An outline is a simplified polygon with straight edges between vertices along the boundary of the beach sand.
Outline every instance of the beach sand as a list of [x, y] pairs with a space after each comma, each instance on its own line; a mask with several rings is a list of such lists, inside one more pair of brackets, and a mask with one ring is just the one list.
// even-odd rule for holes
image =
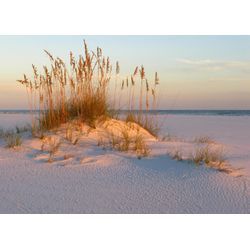
[[[168, 133], [168, 140], [162, 141], [149, 141], [151, 152], [149, 157], [140, 159], [131, 153], [125, 153], [109, 150], [104, 150], [96, 145], [96, 141], [91, 138], [82, 141], [75, 146], [63, 145], [59, 154], [73, 154], [70, 158], [65, 160], [59, 155], [53, 163], [47, 163], [45, 154], [40, 151], [38, 139], [27, 138], [19, 149], [8, 149], [4, 147], [4, 141], [0, 139], [0, 213], [250, 213], [249, 205], [250, 149], [249, 116], [211, 116], [177, 115], [159, 115], [153, 119], [159, 119], [161, 126], [161, 137]], [[186, 161], [178, 161], [171, 159], [168, 153], [176, 149], [187, 155], [198, 146], [193, 139], [200, 136], [208, 136], [213, 140], [215, 145], [222, 147], [228, 162], [232, 168], [236, 170], [236, 175], [227, 174], [205, 166], [196, 166]], [[29, 114], [0, 114], [0, 127], [7, 129], [26, 124], [30, 119]]]

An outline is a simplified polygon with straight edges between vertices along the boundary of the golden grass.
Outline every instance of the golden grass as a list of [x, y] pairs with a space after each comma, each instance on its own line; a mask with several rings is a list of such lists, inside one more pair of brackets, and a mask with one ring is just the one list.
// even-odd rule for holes
[[140, 112], [135, 112], [129, 111], [129, 112], [126, 118], [126, 122], [130, 122], [135, 123], [139, 125], [149, 132], [149, 133], [155, 137], [158, 137], [158, 134], [160, 130], [159, 126], [155, 118], [154, 120], [153, 117], [148, 115], [148, 113]]
[[65, 139], [74, 145], [76, 145], [80, 139], [81, 135], [81, 131], [78, 131], [78, 133], [76, 133], [76, 130], [80, 130], [76, 128], [78, 127], [76, 127], [68, 126], [66, 129], [65, 135]]
[[[158, 136], [159, 128], [157, 121], [150, 116], [149, 111], [152, 110], [156, 110], [157, 102], [157, 87], [159, 84], [159, 78], [157, 72], [155, 73], [155, 77], [153, 86], [150, 85], [149, 81], [146, 77], [144, 66], [141, 66], [141, 68], [136, 67], [133, 75], [131, 75], [131, 82], [130, 86], [127, 82], [127, 89], [129, 89], [128, 101], [128, 105], [127, 107], [128, 113], [125, 120], [128, 122], [133, 122], [138, 124], [145, 129], [152, 135], [156, 137]], [[137, 105], [139, 110], [135, 110], [135, 106], [136, 106], [134, 94], [138, 85], [137, 79], [139, 77], [140, 81], [139, 89], [139, 96], [138, 100], [139, 102]], [[139, 71], [139, 75], [138, 77], [137, 76]]]
[[214, 165], [221, 166], [224, 162], [225, 164], [225, 157], [222, 149], [212, 149], [211, 147], [207, 146], [203, 147], [201, 147], [196, 149], [191, 158], [193, 162], [197, 165], [200, 165], [204, 163], [209, 166], [216, 166]]
[[[50, 129], [59, 126], [73, 118], [77, 117], [86, 122], [92, 124], [95, 119], [101, 116], [108, 116], [108, 107], [107, 90], [111, 77], [111, 66], [109, 58], [105, 58], [102, 54], [101, 49], [98, 48], [96, 53], [89, 51], [86, 43], [84, 41], [84, 56], [80, 55], [78, 60], [75, 59], [72, 52], [70, 52], [70, 66], [67, 68], [65, 62], [59, 58], [54, 58], [49, 52], [45, 51], [50, 60], [50, 67], [44, 66], [43, 69], [43, 73], [39, 74], [37, 68], [32, 64], [34, 76], [32, 80], [28, 79], [26, 75], [24, 75], [23, 79], [17, 81], [26, 86], [28, 96], [29, 104], [31, 111], [38, 109], [39, 111], [39, 129], [44, 130]], [[33, 116], [32, 119], [32, 123], [33, 127], [36, 126]]]
[[121, 152], [134, 152], [140, 160], [141, 157], [145, 157], [149, 156], [150, 152], [150, 150], [147, 145], [142, 135], [139, 131], [134, 135], [130, 134], [129, 128], [123, 128], [120, 132], [120, 134], [118, 135], [112, 132], [108, 131], [106, 131], [106, 136], [104, 137], [100, 137], [98, 141], [97, 145], [103, 147], [103, 149], [108, 148], [117, 150]]
[[198, 166], [202, 165], [206, 165], [207, 167], [215, 169], [221, 172], [224, 172], [228, 174], [234, 173], [235, 171], [226, 160], [226, 158], [223, 151], [223, 148], [219, 147], [214, 148], [209, 145], [205, 145], [207, 146], [197, 147], [193, 152], [193, 153], [188, 156], [183, 156], [182, 150], [178, 149], [177, 149], [172, 152], [168, 152], [167, 154], [173, 159], [179, 161], [185, 161], [191, 163], [192, 163]]
[[[84, 40], [84, 50], [83, 55], [79, 55], [79, 59], [75, 59], [74, 55], [70, 51], [69, 66], [61, 59], [55, 57], [45, 50], [45, 52], [49, 58], [50, 62], [50, 66], [44, 66], [42, 73], [39, 73], [37, 68], [33, 65], [33, 77], [29, 78], [24, 74], [23, 79], [17, 81], [26, 87], [28, 100], [31, 112], [32, 120], [32, 126], [35, 131], [45, 131], [61, 125], [72, 119], [77, 118], [95, 128], [95, 121], [103, 117], [105, 118], [113, 116], [120, 108], [122, 98], [124, 100], [130, 113], [135, 115], [135, 107], [139, 107], [140, 117], [133, 120], [155, 135], [156, 130], [154, 125], [143, 111], [148, 112], [150, 108], [156, 109], [156, 102], [157, 86], [159, 82], [158, 74], [156, 72], [153, 87], [150, 87], [149, 81], [146, 77], [144, 66], [137, 67], [130, 76], [120, 77], [120, 66], [118, 61], [115, 65], [115, 74], [112, 73], [112, 65], [109, 57], [103, 56], [102, 49], [97, 48], [95, 52], [89, 50]], [[115, 82], [113, 102], [112, 100], [109, 86], [113, 78]], [[37, 125], [34, 115], [34, 110], [39, 110], [39, 124]], [[135, 94], [137, 85], [139, 88], [139, 94], [138, 103], [136, 104]], [[139, 79], [141, 84], [136, 84]], [[121, 88], [118, 87], [121, 80]], [[118, 89], [121, 90], [119, 95]]]
[[61, 143], [60, 139], [50, 136], [44, 138], [41, 147], [41, 151], [47, 151], [49, 155], [48, 160], [49, 163], [52, 163], [54, 161], [54, 157], [55, 155], [58, 151], [61, 144]]
[[[97, 124], [113, 117], [119, 118], [119, 110], [124, 109], [129, 110], [126, 121], [136, 123], [145, 129], [156, 138], [159, 128], [155, 120], [150, 118], [149, 113], [150, 109], [156, 109], [157, 93], [157, 87], [159, 83], [158, 73], [155, 74], [153, 83], [147, 78], [144, 66], [136, 67], [132, 74], [125, 76], [120, 75], [121, 72], [119, 62], [115, 62], [115, 70], [113, 74], [110, 58], [103, 55], [102, 49], [97, 47], [96, 51], [90, 51], [84, 40], [83, 53], [77, 60], [71, 51], [69, 57], [69, 64], [65, 63], [61, 58], [55, 57], [45, 50], [50, 62], [50, 66], [43, 66], [43, 70], [40, 73], [35, 65], [32, 65], [33, 73], [33, 77], [29, 78], [24, 74], [22, 79], [17, 81], [26, 87], [28, 101], [31, 112], [32, 126], [32, 135], [44, 140], [46, 131], [59, 127], [63, 124], [71, 122], [76, 120], [83, 124], [87, 124], [90, 128], [95, 129]], [[120, 136], [109, 134], [109, 143], [111, 147], [120, 151], [134, 151], [139, 157], [149, 155], [149, 150], [144, 140], [143, 136], [139, 134], [132, 138], [128, 131], [122, 131]], [[80, 136], [76, 136], [72, 128], [68, 128], [65, 135], [65, 139], [69, 141], [74, 145], [79, 141]], [[52, 141], [49, 142], [49, 162], [53, 161], [53, 157], [61, 144]], [[34, 114], [38, 110], [39, 116], [38, 123]], [[110, 86], [114, 86], [114, 91], [112, 94]], [[102, 141], [97, 144], [103, 145]], [[43, 143], [42, 148], [46, 147]]]
[[222, 148], [212, 149], [211, 147], [207, 146], [206, 147], [198, 148], [194, 153], [191, 158], [191, 161], [195, 163], [197, 165], [206, 164], [207, 166], [217, 170], [221, 172], [226, 172], [224, 173], [230, 174], [234, 172], [234, 171], [226, 161], [226, 159]]

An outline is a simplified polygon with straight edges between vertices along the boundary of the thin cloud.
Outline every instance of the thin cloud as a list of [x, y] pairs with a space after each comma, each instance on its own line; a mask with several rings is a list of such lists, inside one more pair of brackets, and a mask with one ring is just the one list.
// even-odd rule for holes
[[177, 59], [176, 61], [182, 64], [184, 64], [190, 67], [193, 67], [203, 69], [216, 71], [225, 70], [229, 70], [233, 69], [245, 71], [249, 72], [250, 70], [250, 61], [219, 61], [207, 59], [200, 60], [188, 59], [184, 59], [186, 58], [182, 59]]

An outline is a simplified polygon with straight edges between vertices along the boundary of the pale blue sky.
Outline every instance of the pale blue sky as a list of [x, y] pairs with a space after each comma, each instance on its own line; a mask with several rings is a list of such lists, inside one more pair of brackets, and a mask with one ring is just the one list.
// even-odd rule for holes
[[94, 49], [99, 45], [103, 50], [105, 55], [110, 56], [112, 62], [119, 60], [123, 76], [129, 74], [134, 70], [135, 66], [143, 64], [146, 70], [147, 76], [153, 78], [153, 72], [158, 71], [160, 78], [160, 89], [161, 97], [160, 108], [165, 109], [250, 109], [250, 36], [84, 36], [0, 36], [0, 109], [21, 108], [27, 108], [27, 103], [24, 89], [17, 87], [15, 80], [21, 78], [22, 73], [31, 73], [31, 63], [40, 67], [49, 61], [43, 52], [43, 48], [55, 55], [67, 60], [70, 49], [77, 55], [82, 51], [82, 39], [86, 39], [90, 49]]

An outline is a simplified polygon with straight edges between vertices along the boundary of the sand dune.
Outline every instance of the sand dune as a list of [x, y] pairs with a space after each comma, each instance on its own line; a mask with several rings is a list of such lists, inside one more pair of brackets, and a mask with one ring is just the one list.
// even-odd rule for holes
[[[0, 142], [0, 213], [7, 213], [249, 213], [249, 168], [250, 156], [248, 152], [250, 145], [250, 136], [247, 129], [250, 122], [250, 117], [164, 116], [157, 118], [164, 120], [162, 124], [162, 134], [169, 132], [173, 139], [165, 141], [158, 141], [148, 138], [151, 150], [150, 157], [139, 159], [132, 153], [124, 153], [102, 148], [97, 146], [95, 133], [89, 134], [82, 138], [76, 146], [66, 142], [62, 144], [52, 163], [47, 163], [48, 156], [46, 152], [41, 152], [39, 139], [34, 139], [27, 137], [20, 149], [6, 149], [2, 140]], [[204, 166], [197, 167], [185, 161], [179, 162], [171, 159], [166, 153], [176, 148], [186, 153], [197, 146], [193, 141], [194, 137], [203, 135], [211, 136], [217, 145], [222, 145], [225, 149], [228, 161], [234, 169], [241, 168], [239, 178]], [[1, 127], [9, 128], [17, 123], [22, 124], [27, 122], [29, 116], [12, 115], [0, 114]], [[71, 155], [66, 159], [62, 156], [66, 154]]]

